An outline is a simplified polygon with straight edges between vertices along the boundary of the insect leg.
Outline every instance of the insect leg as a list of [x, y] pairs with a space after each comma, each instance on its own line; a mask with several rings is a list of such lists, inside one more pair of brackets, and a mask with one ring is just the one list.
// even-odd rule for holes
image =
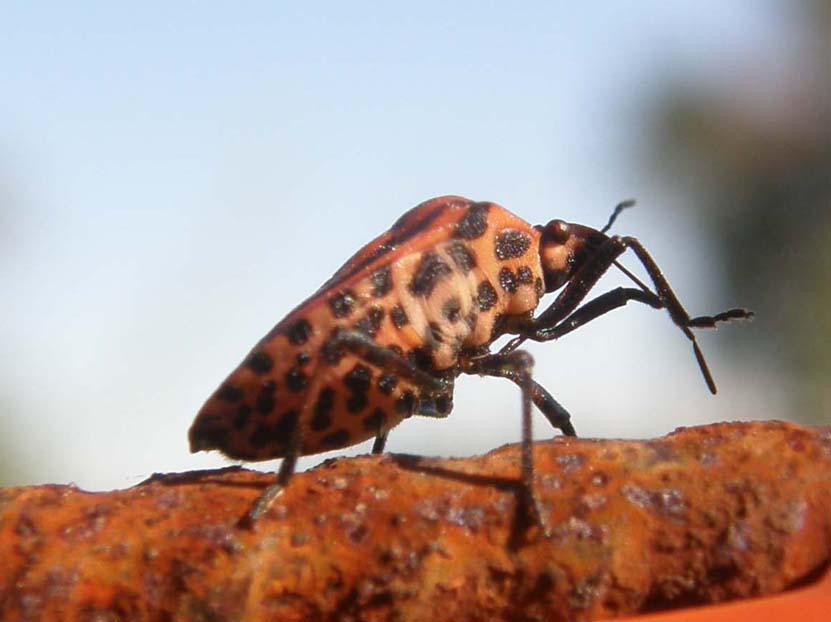
[[500, 351], [502, 355], [516, 350], [526, 339], [545, 341], [545, 338], [537, 338], [537, 331], [555, 326], [575, 311], [598, 281], [609, 269], [620, 255], [626, 250], [626, 246], [619, 237], [615, 236], [605, 240], [583, 264], [571, 278], [565, 287], [547, 309], [534, 319], [531, 325], [517, 337], [508, 342]]
[[[329, 347], [346, 350], [370, 364], [395, 373], [399, 377], [407, 380], [421, 390], [423, 402], [421, 406], [425, 408], [432, 405], [431, 397], [452, 399], [452, 378], [442, 379], [425, 372], [410, 361], [393, 350], [379, 345], [362, 333], [356, 331], [342, 330], [337, 333], [330, 343]], [[372, 448], [372, 454], [382, 453], [387, 439], [388, 432], [379, 430]], [[441, 412], [434, 407], [432, 410], [419, 411], [413, 414], [440, 417], [447, 416], [447, 412]]]
[[[672, 290], [666, 278], [641, 243], [635, 238], [614, 236], [606, 240], [576, 274], [550, 307], [534, 320], [530, 329], [508, 343], [500, 352], [505, 353], [513, 351], [527, 338], [539, 341], [555, 339], [632, 300], [644, 303], [658, 309], [665, 308], [673, 321], [692, 343], [695, 356], [708, 388], [714, 395], [717, 391], [714, 380], [691, 328], [714, 328], [720, 322], [753, 318], [753, 313], [744, 309], [733, 309], [711, 316], [690, 317]], [[642, 289], [618, 288], [600, 296], [579, 308], [579, 304], [602, 275], [627, 248], [631, 248], [643, 265], [656, 289], [654, 294], [635, 279]]]
[[654, 293], [638, 289], [618, 287], [595, 298], [583, 305], [562, 321], [550, 327], [539, 327], [529, 338], [538, 341], [546, 341], [558, 338], [613, 310], [623, 306], [631, 300], [641, 302], [659, 310], [665, 306]]
[[[312, 410], [312, 405], [309, 401], [303, 408], [291, 432], [284, 456], [277, 474], [277, 481], [268, 487], [257, 500], [247, 516], [248, 524], [252, 524], [264, 514], [274, 500], [285, 488], [294, 473], [297, 461], [302, 449], [304, 433], [307, 427], [308, 417]], [[311, 394], [316, 394], [318, 383], [313, 383], [310, 389]]]
[[[361, 332], [344, 330], [339, 332], [326, 344], [330, 352], [345, 350], [368, 363], [394, 372], [429, 393], [446, 392], [447, 388], [443, 382], [417, 367], [408, 360], [390, 349], [380, 346]], [[292, 432], [285, 455], [278, 471], [276, 483], [268, 487], [257, 501], [248, 516], [249, 523], [256, 521], [268, 508], [273, 501], [284, 489], [294, 472], [303, 444], [303, 438], [312, 407], [310, 403], [305, 405]], [[372, 454], [382, 453], [389, 433], [379, 429], [372, 448]], [[309, 390], [311, 395], [316, 392], [314, 384]]]
[[[576, 436], [570, 415], [566, 409], [556, 401], [548, 391], [531, 378], [531, 398], [534, 404], [548, 420], [554, 428], [559, 429], [565, 436]], [[464, 373], [506, 378], [523, 388], [523, 378], [512, 365], [506, 363], [506, 358], [511, 354], [505, 355], [499, 353], [467, 360], [462, 363]]]
[[[521, 450], [521, 474], [519, 494], [519, 501], [526, 517], [539, 526], [546, 537], [550, 537], [550, 530], [543, 517], [534, 487], [533, 446], [531, 407], [536, 388], [541, 389], [532, 379], [533, 359], [529, 353], [523, 350], [518, 350], [504, 356], [484, 357], [485, 362], [483, 369], [490, 368], [496, 374], [510, 379], [519, 385], [522, 391], [522, 427]], [[555, 405], [553, 398], [547, 395]]]
[[732, 309], [713, 316], [702, 316], [695, 318], [690, 318], [671, 288], [667, 280], [653, 259], [639, 241], [632, 237], [625, 237], [620, 240], [636, 254], [653, 282], [657, 293], [673, 320], [692, 343], [695, 355], [702, 373], [712, 394], [717, 392], [716, 386], [691, 327], [715, 327], [717, 322], [722, 321], [751, 319], [754, 314], [750, 311], [743, 309]]
[[393, 350], [379, 345], [362, 333], [349, 330], [343, 330], [338, 332], [330, 342], [329, 347], [345, 349], [372, 365], [392, 371], [416, 385], [430, 392], [439, 393], [446, 389], [444, 382], [419, 368], [410, 361]]
[[371, 454], [382, 454], [387, 440], [388, 435], [388, 431], [381, 432], [380, 430], [376, 437], [371, 450]]

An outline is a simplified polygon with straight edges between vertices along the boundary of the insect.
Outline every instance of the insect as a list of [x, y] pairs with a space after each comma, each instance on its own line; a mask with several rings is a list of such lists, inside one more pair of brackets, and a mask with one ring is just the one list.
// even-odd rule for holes
[[[631, 301], [663, 309], [691, 342], [698, 364], [711, 393], [717, 389], [691, 329], [712, 328], [724, 321], [750, 319], [752, 312], [736, 308], [711, 316], [689, 317], [656, 264], [637, 238], [606, 235], [620, 212], [633, 203], [620, 203], [602, 230], [554, 219], [544, 226], [533, 226], [498, 205], [448, 195], [426, 201], [404, 214], [389, 230], [359, 250], [320, 289], [283, 319], [259, 342], [205, 403], [189, 430], [191, 452], [216, 449], [232, 458], [253, 461], [283, 458], [276, 481], [257, 502], [249, 517], [256, 519], [289, 481], [299, 456], [342, 448], [374, 437], [372, 453], [382, 453], [389, 430], [410, 416], [446, 417], [452, 410], [454, 380], [462, 373], [508, 378], [522, 389], [522, 453], [520, 501], [539, 525], [540, 515], [532, 484], [531, 403], [564, 435], [576, 435], [568, 413], [532, 376], [533, 359], [518, 347], [526, 340], [550, 342]], [[583, 303], [600, 277], [614, 265], [623, 271], [637, 287], [618, 287]], [[628, 249], [636, 255], [654, 285], [654, 292], [616, 260]], [[541, 315], [533, 316], [544, 294], [562, 290]], [[492, 343], [502, 335], [516, 336], [497, 352], [490, 352]]]

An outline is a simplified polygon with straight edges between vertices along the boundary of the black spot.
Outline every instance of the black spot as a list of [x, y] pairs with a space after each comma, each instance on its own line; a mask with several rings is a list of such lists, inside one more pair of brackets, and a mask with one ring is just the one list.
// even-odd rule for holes
[[233, 424], [236, 429], [240, 430], [244, 428], [248, 421], [251, 413], [250, 407], [242, 403], [239, 407], [233, 418]]
[[334, 402], [334, 390], [329, 387], [325, 387], [319, 392], [317, 401], [315, 405], [315, 414], [319, 415], [322, 414], [329, 414], [333, 408]]
[[517, 275], [517, 279], [520, 284], [531, 284], [534, 279], [533, 273], [528, 266], [522, 266], [518, 268]]
[[341, 318], [348, 317], [352, 312], [355, 302], [355, 298], [354, 293], [350, 290], [343, 290], [329, 300], [329, 304], [332, 312], [335, 318]]
[[408, 324], [409, 320], [404, 310], [400, 305], [396, 305], [391, 309], [390, 314], [393, 323], [396, 328], [400, 329]]
[[518, 286], [515, 273], [507, 267], [503, 267], [500, 271], [499, 278], [500, 285], [504, 291], [511, 293], [516, 293]]
[[456, 323], [461, 318], [461, 305], [459, 299], [456, 297], [450, 297], [444, 304], [442, 308], [442, 313], [445, 319], [446, 319], [451, 323]]
[[349, 444], [350, 436], [349, 431], [342, 429], [325, 436], [321, 439], [321, 445], [328, 448], [339, 448]]
[[437, 283], [443, 278], [451, 273], [452, 271], [445, 261], [438, 256], [435, 252], [427, 252], [422, 255], [414, 275], [409, 285], [409, 290], [413, 295], [426, 297], [430, 295]]
[[347, 399], [347, 409], [350, 414], [358, 414], [364, 410], [367, 405], [367, 400], [366, 393], [354, 393]]
[[281, 440], [287, 440], [294, 429], [296, 427], [299, 416], [298, 411], [293, 410], [285, 412], [274, 426], [273, 431], [276, 439]]
[[300, 319], [291, 325], [288, 329], [286, 334], [289, 341], [294, 345], [302, 345], [307, 342], [311, 334], [311, 326], [308, 321], [304, 319]]
[[256, 408], [259, 413], [263, 415], [268, 415], [274, 409], [275, 403], [275, 399], [272, 392], [262, 391], [257, 399]]
[[255, 374], [262, 375], [267, 373], [273, 368], [273, 361], [269, 355], [262, 351], [259, 351], [252, 354], [247, 361], [246, 364]]
[[485, 203], [477, 203], [469, 207], [466, 215], [457, 224], [455, 230], [455, 237], [467, 240], [472, 240], [481, 237], [487, 229], [487, 215], [490, 205]]
[[344, 376], [344, 385], [353, 392], [358, 393], [365, 393], [370, 388], [371, 380], [371, 372], [365, 365], [358, 364]]
[[373, 412], [364, 419], [363, 424], [365, 429], [369, 431], [378, 432], [381, 428], [386, 419], [386, 415], [384, 411], [378, 408], [376, 408]]
[[432, 358], [430, 348], [426, 346], [421, 346], [423, 347], [416, 348], [408, 352], [406, 356], [408, 360], [421, 370], [428, 371], [432, 371]]
[[274, 440], [274, 436], [272, 427], [264, 423], [262, 423], [256, 427], [250, 436], [250, 443], [256, 448], [262, 448], [264, 447]]
[[310, 423], [311, 428], [316, 431], [321, 431], [327, 428], [331, 425], [331, 421], [330, 414], [333, 408], [334, 400], [334, 392], [331, 388], [327, 387], [320, 391], [315, 407], [315, 413]]
[[498, 296], [496, 291], [489, 281], [485, 280], [480, 283], [478, 287], [477, 296], [480, 311], [485, 312], [489, 311], [496, 303], [498, 299]]
[[308, 384], [308, 376], [295, 367], [285, 374], [285, 379], [286, 385], [289, 390], [296, 393], [302, 391]]
[[387, 346], [387, 349], [395, 354], [399, 356], [403, 356], [403, 349], [399, 346], [394, 344], [390, 344], [392, 345]]
[[415, 397], [412, 391], [406, 391], [396, 399], [395, 409], [398, 414], [408, 417], [412, 415], [415, 405]]
[[454, 262], [464, 273], [467, 273], [477, 265], [475, 256], [465, 243], [459, 241], [455, 241], [447, 247], [447, 251]]
[[310, 362], [311, 358], [309, 354], [304, 352], [299, 352], [296, 357], [296, 361], [298, 366], [305, 366]]
[[380, 376], [377, 385], [379, 390], [382, 394], [389, 395], [393, 392], [398, 382], [398, 378], [392, 374], [384, 374]]
[[374, 338], [377, 334], [384, 316], [384, 311], [382, 307], [374, 306], [369, 311], [367, 315], [356, 323], [354, 327], [355, 330], [369, 337]]
[[435, 405], [436, 409], [440, 414], [445, 415], [449, 414], [452, 410], [453, 404], [452, 395], [442, 395], [437, 397], [435, 401]]
[[431, 332], [431, 338], [434, 344], [440, 344], [444, 342], [444, 337], [442, 333], [441, 327], [438, 323], [434, 322], [429, 322], [428, 326]]
[[222, 401], [234, 403], [240, 401], [244, 394], [242, 390], [230, 384], [225, 383], [221, 386], [216, 395], [216, 398]]
[[373, 286], [373, 296], [378, 297], [386, 296], [392, 290], [392, 282], [391, 271], [389, 267], [383, 267], [372, 274], [370, 278]]
[[310, 422], [310, 426], [312, 430], [319, 432], [326, 429], [331, 426], [332, 422], [331, 417], [325, 414], [317, 414], [313, 416]]
[[513, 229], [509, 229], [499, 233], [496, 237], [495, 242], [495, 254], [498, 259], [503, 261], [523, 256], [527, 251], [530, 246], [531, 241], [528, 235], [522, 232]]
[[255, 448], [261, 448], [273, 444], [277, 446], [283, 446], [296, 426], [298, 418], [298, 411], [287, 411], [273, 426], [263, 422], [255, 428], [250, 437], [250, 441]]

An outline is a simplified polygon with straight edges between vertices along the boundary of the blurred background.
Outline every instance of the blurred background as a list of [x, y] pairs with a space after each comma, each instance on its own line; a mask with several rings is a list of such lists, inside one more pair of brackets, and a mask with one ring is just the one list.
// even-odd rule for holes
[[[532, 345], [538, 379], [569, 409], [582, 436], [643, 437], [717, 420], [776, 418], [812, 423], [831, 421], [831, 16], [828, 2], [727, 2], [552, 3], [442, 2], [427, 1], [394, 7], [362, 2], [308, 4], [301, 9], [263, 1], [232, 7], [218, 3], [15, 3], [4, 6], [0, 45], [0, 484], [73, 483], [92, 489], [128, 486], [156, 472], [227, 465], [221, 455], [189, 455], [186, 432], [201, 403], [265, 332], [331, 275], [350, 254], [389, 226], [403, 211], [432, 196], [452, 193], [500, 203], [534, 224], [557, 218], [600, 227], [620, 199], [639, 199], [615, 226], [616, 232], [637, 236], [652, 253], [693, 316], [742, 305], [757, 311], [757, 321], [699, 335], [721, 393], [709, 395], [687, 341], [665, 314], [630, 305], [554, 343]], [[519, 396], [514, 386], [496, 379], [462, 378], [454, 412], [448, 420], [411, 419], [391, 433], [387, 450], [432, 455], [475, 454], [520, 439]], [[537, 438], [551, 436], [546, 420], [535, 419]], [[603, 291], [624, 281], [612, 274], [601, 283]], [[369, 442], [345, 453], [368, 452]]]

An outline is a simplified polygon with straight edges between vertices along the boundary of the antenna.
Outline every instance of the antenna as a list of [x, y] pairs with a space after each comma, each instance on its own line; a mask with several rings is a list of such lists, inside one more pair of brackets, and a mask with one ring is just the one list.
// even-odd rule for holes
[[625, 209], [633, 207], [637, 202], [633, 199], [628, 199], [621, 202], [615, 207], [613, 212], [609, 219], [608, 223], [599, 231], [602, 233], [606, 233], [612, 226], [620, 213]]

